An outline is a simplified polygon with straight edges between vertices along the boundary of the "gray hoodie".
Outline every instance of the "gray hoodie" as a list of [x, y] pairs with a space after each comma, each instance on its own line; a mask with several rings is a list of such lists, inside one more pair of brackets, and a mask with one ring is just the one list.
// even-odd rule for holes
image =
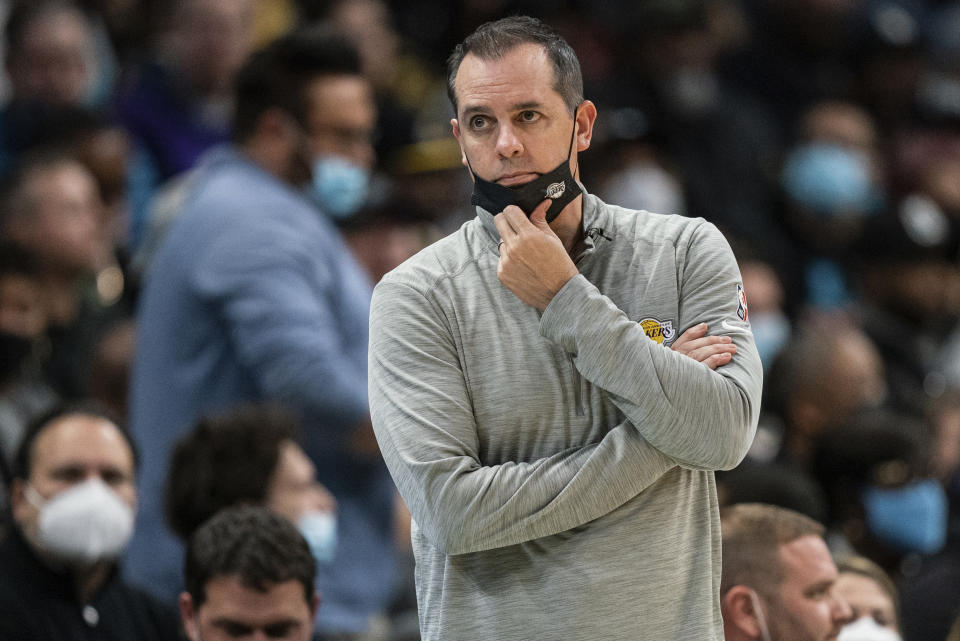
[[[583, 205], [584, 248], [575, 258], [580, 274], [569, 281], [541, 314], [523, 303], [497, 280], [498, 236], [491, 214], [478, 208], [478, 217], [401, 265], [378, 284], [372, 301], [369, 381], [372, 420], [386, 463], [411, 513], [421, 631], [424, 641], [459, 641], [529, 639], [707, 641], [723, 639], [718, 596], [720, 580], [720, 530], [713, 470], [736, 467], [752, 442], [760, 404], [761, 368], [749, 327], [739, 271], [727, 242], [707, 221], [618, 208], [585, 193]], [[703, 321], [713, 334], [731, 335], [739, 350], [730, 363], [714, 370], [666, 348], [686, 328]]]

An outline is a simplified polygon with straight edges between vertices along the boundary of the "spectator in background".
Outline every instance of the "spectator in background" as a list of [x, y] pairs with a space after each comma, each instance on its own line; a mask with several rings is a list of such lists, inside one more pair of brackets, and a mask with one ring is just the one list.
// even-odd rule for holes
[[131, 534], [137, 499], [135, 482], [136, 456], [130, 436], [113, 420], [96, 408], [81, 405], [58, 407], [38, 419], [23, 438], [17, 457], [10, 501], [15, 525], [0, 544], [0, 565], [5, 569], [0, 578], [0, 638], [21, 641], [96, 638], [114, 641], [172, 641], [178, 635], [175, 613], [122, 581], [116, 566]]
[[884, 137], [891, 139], [900, 133], [916, 126], [919, 117], [916, 96], [924, 71], [923, 33], [925, 12], [929, 10], [929, 4], [897, 0], [893, 1], [865, 3], [864, 37], [856, 56], [855, 69], [859, 102], [870, 111]]
[[263, 509], [238, 507], [224, 510], [203, 524], [190, 539], [185, 560], [186, 589], [179, 597], [180, 612], [186, 637], [191, 641], [221, 641], [248, 637], [307, 641], [312, 638], [313, 624], [319, 605], [319, 598], [314, 589], [315, 566], [305, 541], [288, 521]]
[[823, 537], [824, 527], [808, 517], [782, 508], [761, 504], [737, 504], [721, 511], [722, 545], [722, 568], [720, 592], [725, 641], [822, 641], [835, 638], [842, 626], [851, 619], [851, 609], [835, 590], [837, 570]]
[[91, 18], [74, 3], [66, 0], [35, 0], [28, 2], [14, 2], [6, 23], [5, 34], [7, 46], [5, 64], [11, 91], [10, 99], [0, 112], [0, 174], [6, 173], [29, 147], [35, 134], [34, 123], [38, 115], [48, 110], [66, 107], [96, 109], [106, 100], [113, 81], [113, 60], [109, 45]]
[[768, 372], [776, 358], [791, 338], [792, 332], [792, 325], [786, 309], [787, 300], [781, 279], [770, 262], [756, 258], [740, 259], [740, 266], [745, 291], [749, 291], [750, 321], [755, 343], [766, 373]]
[[852, 251], [873, 218], [882, 211], [885, 203], [881, 169], [878, 159], [875, 125], [865, 110], [853, 103], [837, 101], [817, 102], [804, 112], [799, 121], [799, 139], [788, 151], [782, 165], [781, 184], [784, 200], [784, 221], [789, 230], [797, 251], [795, 273], [788, 275], [789, 288], [802, 292], [798, 301], [820, 310], [832, 310], [851, 304], [855, 293], [850, 276]]
[[936, 555], [921, 560], [920, 567], [900, 583], [902, 629], [904, 641], [925, 641], [944, 638], [953, 627], [955, 635], [958, 627], [953, 623], [960, 617], [960, 548], [955, 541], [951, 541], [946, 548]]
[[[902, 624], [903, 636], [906, 641], [920, 641], [943, 638], [953, 621], [960, 617], [960, 392], [952, 390], [930, 403], [928, 419], [932, 429], [931, 455], [929, 459], [931, 473], [946, 489], [949, 506], [948, 528], [945, 547], [934, 556], [923, 558], [918, 568], [901, 582]], [[960, 634], [960, 626], [954, 625], [954, 635]]]
[[[930, 402], [935, 400], [951, 387], [960, 384], [960, 278], [960, 218], [956, 219], [927, 193], [917, 192], [905, 196], [894, 210], [870, 224], [857, 252], [857, 272], [861, 295], [861, 317], [864, 330], [876, 344], [883, 356], [893, 402], [901, 410], [920, 417], [925, 415]], [[960, 171], [953, 171], [953, 178], [960, 181]]]
[[115, 296], [103, 296], [96, 277], [115, 268], [109, 231], [103, 224], [102, 204], [93, 174], [72, 156], [58, 151], [39, 151], [25, 158], [4, 185], [0, 218], [0, 235], [17, 242], [36, 257], [40, 272], [38, 280], [47, 322], [47, 335], [50, 340], [50, 355], [45, 364], [45, 379], [58, 394], [69, 399], [85, 396], [85, 382], [94, 344], [105, 325], [125, 312]]
[[[215, 145], [228, 141], [234, 108], [232, 86], [236, 73], [253, 47], [253, 0], [183, 0], [169, 5], [164, 28], [157, 36], [157, 49], [153, 60], [138, 70], [118, 93], [115, 107], [118, 118], [149, 158], [154, 174], [153, 189], [174, 176], [193, 167], [203, 152]], [[133, 209], [132, 238], [135, 247], [141, 240], [148, 198], [141, 196]]]
[[881, 356], [868, 337], [854, 325], [833, 319], [825, 319], [819, 322], [809, 321], [795, 333], [772, 366], [765, 388], [767, 396], [759, 432], [766, 432], [757, 438], [774, 440], [767, 449], [777, 452], [776, 459], [805, 468], [810, 462], [816, 439], [828, 426], [843, 423], [863, 407], [879, 407], [888, 396]]
[[378, 158], [386, 160], [398, 149], [413, 142], [414, 113], [410, 103], [412, 99], [420, 98], [416, 91], [428, 82], [429, 67], [419, 67], [415, 70], [423, 76], [412, 75], [404, 66], [409, 66], [414, 60], [403, 48], [403, 40], [393, 27], [390, 6], [384, 0], [338, 0], [327, 3], [326, 14], [330, 24], [351, 39], [360, 54], [363, 73], [371, 82], [375, 90], [378, 118], [376, 149]]
[[103, 405], [116, 415], [125, 417], [129, 415], [129, 402], [130, 372], [135, 350], [136, 322], [131, 318], [123, 318], [106, 327], [95, 342], [86, 380], [85, 387], [90, 397]]
[[295, 440], [298, 425], [291, 413], [264, 406], [242, 406], [226, 413], [202, 418], [192, 430], [177, 442], [171, 458], [165, 498], [166, 517], [171, 528], [185, 541], [201, 524], [222, 509], [238, 505], [260, 505], [286, 518], [298, 527], [307, 540], [318, 563], [330, 563], [336, 544], [336, 502], [332, 495], [315, 480], [316, 469]]
[[838, 575], [835, 585], [836, 594], [848, 603], [852, 611], [853, 621], [843, 627], [837, 641], [901, 641], [900, 634], [897, 590], [892, 580], [883, 569], [865, 557], [852, 556], [844, 559], [838, 565]]
[[[770, 170], [777, 158], [778, 138], [773, 130], [771, 117], [761, 104], [744, 96], [717, 72], [724, 39], [711, 18], [717, 3], [700, 0], [678, 2], [618, 3], [624, 14], [614, 27], [621, 33], [618, 75], [595, 87], [600, 101], [621, 107], [630, 106], [618, 112], [639, 112], [647, 125], [646, 137], [655, 143], [662, 166], [678, 173], [683, 192], [683, 209], [650, 209], [662, 213], [703, 217], [716, 225], [726, 234], [753, 246], [768, 248], [775, 257], [789, 257], [790, 243], [770, 212], [775, 204], [775, 176]], [[630, 200], [615, 200], [626, 207], [647, 207]], [[618, 128], [614, 111], [608, 126], [616, 136]]]
[[97, 80], [94, 35], [94, 30], [87, 16], [73, 3], [66, 0], [39, 0], [32, 2], [15, 2], [6, 23], [6, 66], [11, 85], [13, 101], [34, 101], [58, 104], [82, 104], [89, 101]]
[[735, 469], [717, 474], [717, 484], [720, 507], [741, 503], [762, 503], [788, 509], [809, 517], [821, 523], [826, 522], [827, 510], [826, 498], [820, 486], [804, 468], [773, 462], [762, 462], [746, 461]]
[[433, 241], [439, 239], [439, 231], [430, 212], [414, 201], [400, 197], [388, 197], [383, 203], [362, 208], [355, 216], [339, 221], [339, 227], [357, 260], [363, 265], [373, 283], [379, 282], [384, 275]]
[[857, 89], [857, 78], [854, 63], [865, 34], [863, 30], [864, 8], [868, 3], [852, 0], [825, 2], [821, 0], [784, 0], [777, 2], [751, 2], [741, 3], [745, 9], [750, 38], [745, 45], [724, 59], [723, 76], [735, 86], [765, 105], [776, 118], [781, 139], [787, 139], [791, 128], [802, 112], [818, 101], [826, 99], [853, 99]]
[[131, 398], [133, 427], [144, 446], [141, 521], [129, 554], [130, 577], [169, 597], [181, 586], [176, 568], [182, 549], [163, 522], [163, 489], [172, 445], [202, 416], [248, 402], [276, 401], [303, 417], [303, 447], [317, 468], [317, 478], [337, 499], [339, 544], [332, 563], [319, 568], [318, 585], [326, 600], [318, 624], [320, 632], [364, 638], [384, 610], [396, 579], [391, 522], [395, 491], [375, 443], [368, 413], [366, 367], [370, 281], [323, 210], [329, 198], [352, 197], [355, 182], [347, 175], [346, 184], [327, 172], [329, 159], [342, 160], [363, 170], [373, 164], [372, 132], [376, 118], [371, 85], [360, 73], [358, 54], [345, 38], [326, 31], [308, 31], [284, 36], [250, 58], [238, 75], [234, 146], [213, 149], [200, 165], [177, 218], [148, 271], [138, 316], [138, 339]]
[[883, 408], [860, 413], [828, 428], [815, 440], [811, 468], [827, 497], [831, 547], [838, 555], [853, 552], [868, 557], [898, 580], [909, 568], [904, 561], [935, 553], [945, 545], [947, 532], [947, 499], [939, 482], [929, 476], [927, 435], [922, 424]]
[[[628, 139], [609, 143], [605, 154], [611, 158], [611, 166], [603, 169], [606, 175], [597, 194], [611, 202], [625, 202], [636, 208], [660, 213], [685, 215], [688, 211], [684, 200], [682, 186], [675, 172], [666, 167], [661, 152], [648, 142]], [[625, 118], [624, 109], [613, 117]]]
[[[44, 356], [47, 320], [40, 287], [39, 270], [31, 254], [18, 245], [0, 241], [0, 452], [3, 489], [8, 486], [15, 454], [27, 426], [55, 403], [57, 397], [54, 391], [44, 383], [40, 375]], [[7, 495], [4, 490], [0, 503], [5, 505]]]

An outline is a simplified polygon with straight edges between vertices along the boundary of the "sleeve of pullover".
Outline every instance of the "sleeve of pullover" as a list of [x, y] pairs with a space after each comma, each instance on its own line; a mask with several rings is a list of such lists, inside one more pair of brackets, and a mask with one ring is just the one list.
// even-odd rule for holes
[[711, 223], [702, 222], [676, 246], [677, 282], [679, 297], [678, 333], [700, 322], [707, 322], [710, 334], [730, 335], [739, 350], [729, 363], [715, 370], [651, 341], [637, 322], [633, 321], [581, 274], [570, 280], [547, 307], [541, 320], [541, 334], [574, 355], [574, 363], [583, 376], [612, 395], [612, 399], [649, 443], [680, 464], [695, 469], [729, 469], [739, 464], [749, 448], [757, 425], [762, 383], [762, 368], [746, 318], [739, 270], [726, 240]]
[[477, 431], [470, 398], [456, 350], [442, 312], [422, 294], [403, 284], [380, 282], [374, 293], [371, 316], [370, 379], [371, 416], [382, 453], [400, 492], [424, 535], [445, 554], [460, 554], [511, 545], [569, 530], [611, 512], [655, 482], [677, 464], [655, 448], [628, 422], [615, 426], [600, 442], [566, 450], [536, 461], [482, 465], [479, 459]]

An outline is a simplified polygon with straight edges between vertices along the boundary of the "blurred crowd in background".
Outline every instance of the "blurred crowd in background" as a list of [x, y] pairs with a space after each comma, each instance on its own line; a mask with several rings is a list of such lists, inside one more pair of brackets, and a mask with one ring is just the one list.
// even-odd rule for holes
[[[26, 424], [58, 399], [93, 398], [125, 417], [140, 287], [178, 209], [178, 197], [203, 153], [230, 140], [234, 76], [249, 54], [296, 27], [322, 23], [353, 40], [376, 94], [375, 157], [353, 191], [338, 188], [322, 206], [373, 283], [413, 253], [471, 218], [471, 182], [450, 129], [444, 63], [453, 46], [484, 21], [518, 13], [535, 15], [559, 30], [581, 57], [586, 95], [600, 111], [591, 150], [581, 154], [580, 177], [587, 190], [616, 205], [708, 219], [724, 231], [738, 258], [749, 303], [749, 317], [765, 369], [765, 400], [755, 445], [740, 468], [717, 475], [721, 503], [760, 501], [797, 509], [824, 524], [835, 556], [859, 554], [882, 566], [899, 588], [901, 633], [906, 641], [942, 640], [960, 612], [960, 2], [929, 0], [457, 0], [87, 0], [74, 3], [6, 0], [0, 145], [0, 445], [4, 479]], [[410, 577], [397, 576], [396, 610], [408, 609]]]

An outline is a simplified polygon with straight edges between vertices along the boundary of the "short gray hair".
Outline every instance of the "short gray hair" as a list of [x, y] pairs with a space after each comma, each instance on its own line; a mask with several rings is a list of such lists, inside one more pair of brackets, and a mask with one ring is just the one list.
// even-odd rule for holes
[[542, 46], [553, 64], [554, 72], [554, 89], [560, 94], [571, 113], [575, 113], [577, 106], [583, 102], [583, 83], [579, 61], [571, 46], [552, 28], [536, 18], [524, 16], [515, 16], [485, 23], [479, 27], [462, 42], [455, 47], [447, 62], [447, 92], [456, 116], [458, 105], [455, 90], [455, 81], [460, 65], [467, 54], [472, 54], [483, 60], [497, 60], [517, 46], [530, 43]]
[[825, 531], [824, 526], [811, 518], [792, 510], [772, 505], [757, 503], [727, 506], [721, 510], [722, 554], [722, 569], [720, 593], [722, 598], [734, 585], [747, 585], [762, 593], [779, 585], [784, 579], [784, 571], [779, 556], [779, 547], [806, 536], [822, 537]]

